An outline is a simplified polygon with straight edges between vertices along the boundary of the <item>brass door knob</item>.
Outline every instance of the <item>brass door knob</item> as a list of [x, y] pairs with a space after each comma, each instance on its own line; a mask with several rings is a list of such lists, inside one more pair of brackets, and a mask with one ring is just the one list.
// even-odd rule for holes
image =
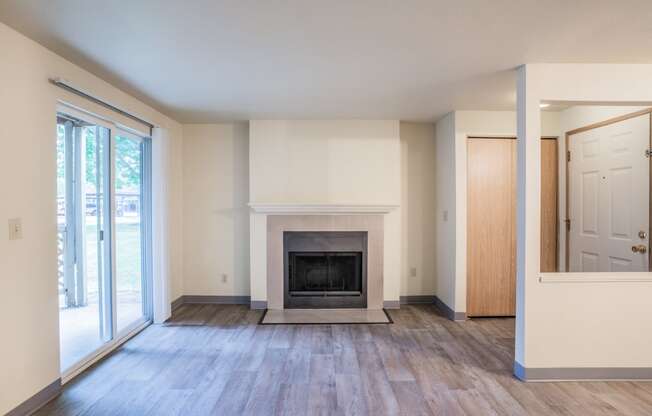
[[645, 254], [647, 251], [647, 246], [641, 244], [641, 245], [632, 246], [632, 252], [636, 253]]

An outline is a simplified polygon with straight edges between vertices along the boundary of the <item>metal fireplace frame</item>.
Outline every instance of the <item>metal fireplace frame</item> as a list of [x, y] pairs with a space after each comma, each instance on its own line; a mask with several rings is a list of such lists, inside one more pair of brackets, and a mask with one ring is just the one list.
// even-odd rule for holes
[[[363, 231], [283, 231], [284, 304], [284, 308], [288, 309], [297, 308], [367, 308], [367, 247], [368, 233]], [[289, 289], [289, 265], [289, 252], [315, 253], [344, 252], [361, 252], [362, 276], [361, 294], [349, 294], [334, 292], [323, 292], [319, 294], [313, 294], [291, 295]]]

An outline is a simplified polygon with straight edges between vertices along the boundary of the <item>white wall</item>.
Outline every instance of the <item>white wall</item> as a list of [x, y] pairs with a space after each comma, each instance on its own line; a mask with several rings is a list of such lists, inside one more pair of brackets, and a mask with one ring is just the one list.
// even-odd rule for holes
[[[467, 140], [469, 136], [516, 137], [516, 113], [512, 111], [454, 111], [439, 121], [436, 126], [437, 146], [437, 222], [439, 229], [437, 233], [437, 267], [438, 285], [437, 294], [440, 299], [456, 312], [466, 312], [467, 228]], [[559, 136], [559, 113], [545, 111], [542, 115], [542, 132], [544, 136]], [[448, 224], [443, 219], [443, 210], [448, 210]]]
[[[0, 83], [0, 188], [2, 192], [0, 211], [0, 291], [4, 295], [0, 307], [0, 325], [4, 329], [0, 351], [0, 415], [5, 413], [59, 378], [58, 302], [56, 232], [56, 134], [56, 107], [58, 98], [84, 107], [87, 102], [48, 83], [48, 77], [62, 77], [101, 97], [138, 114], [151, 121], [170, 130], [175, 149], [180, 150], [181, 130], [180, 125], [85, 71], [56, 55], [0, 23], [0, 49], [2, 53], [0, 76], [6, 82]], [[171, 241], [173, 290], [178, 293], [181, 265], [180, 242]], [[9, 241], [6, 232], [7, 219], [21, 217], [23, 224], [23, 240]], [[181, 215], [180, 204], [170, 206], [171, 220], [170, 226], [173, 236], [181, 234], [180, 219]], [[169, 184], [174, 201], [181, 201], [181, 189], [179, 180]], [[180, 154], [174, 153], [172, 166], [178, 169]]]
[[434, 124], [400, 122], [401, 158], [402, 194], [401, 201], [402, 223], [402, 267], [401, 296], [418, 295], [434, 295], [436, 291], [435, 248], [435, 232], [437, 216], [435, 202], [435, 133]]
[[183, 215], [183, 257], [184, 295], [197, 295], [249, 296], [249, 193], [249, 131], [247, 123], [234, 124], [183, 125], [183, 186], [184, 190]]
[[[297, 121], [281, 120], [269, 121], [255, 120], [250, 122], [250, 199], [256, 203], [317, 203], [401, 205], [401, 155], [399, 121]], [[401, 210], [397, 209], [385, 216], [384, 290], [385, 300], [399, 300], [401, 277]], [[265, 250], [266, 228], [265, 215], [251, 214], [251, 282], [252, 300], [263, 301], [266, 296], [266, 255]]]
[[399, 204], [400, 172], [399, 121], [299, 121], [273, 120], [263, 121], [256, 120], [251, 122], [250, 132], [251, 142], [250, 146], [251, 202], [358, 203]]
[[652, 357], [649, 353], [652, 342], [652, 273], [558, 273], [540, 274], [540, 153], [541, 117], [538, 104], [543, 100], [575, 102], [624, 103], [631, 105], [648, 105], [652, 100], [652, 65], [536, 64], [519, 67], [517, 84], [518, 122], [518, 236], [517, 277], [516, 363], [526, 368], [594, 367], [603, 368], [634, 367], [652, 368]]

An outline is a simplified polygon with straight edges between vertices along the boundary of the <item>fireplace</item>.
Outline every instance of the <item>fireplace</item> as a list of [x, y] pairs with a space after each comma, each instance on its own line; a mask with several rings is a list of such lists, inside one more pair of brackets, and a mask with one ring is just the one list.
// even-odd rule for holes
[[283, 232], [284, 260], [284, 308], [367, 308], [366, 278], [367, 266], [367, 232], [301, 232]]

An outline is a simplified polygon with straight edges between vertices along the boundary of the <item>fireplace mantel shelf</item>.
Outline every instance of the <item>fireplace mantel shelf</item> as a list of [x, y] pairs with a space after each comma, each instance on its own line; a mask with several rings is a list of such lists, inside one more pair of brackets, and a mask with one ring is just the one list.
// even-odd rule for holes
[[305, 204], [283, 203], [248, 203], [249, 207], [256, 213], [273, 214], [362, 214], [386, 214], [397, 208], [399, 205], [382, 205], [374, 204], [370, 205], [358, 204]]

